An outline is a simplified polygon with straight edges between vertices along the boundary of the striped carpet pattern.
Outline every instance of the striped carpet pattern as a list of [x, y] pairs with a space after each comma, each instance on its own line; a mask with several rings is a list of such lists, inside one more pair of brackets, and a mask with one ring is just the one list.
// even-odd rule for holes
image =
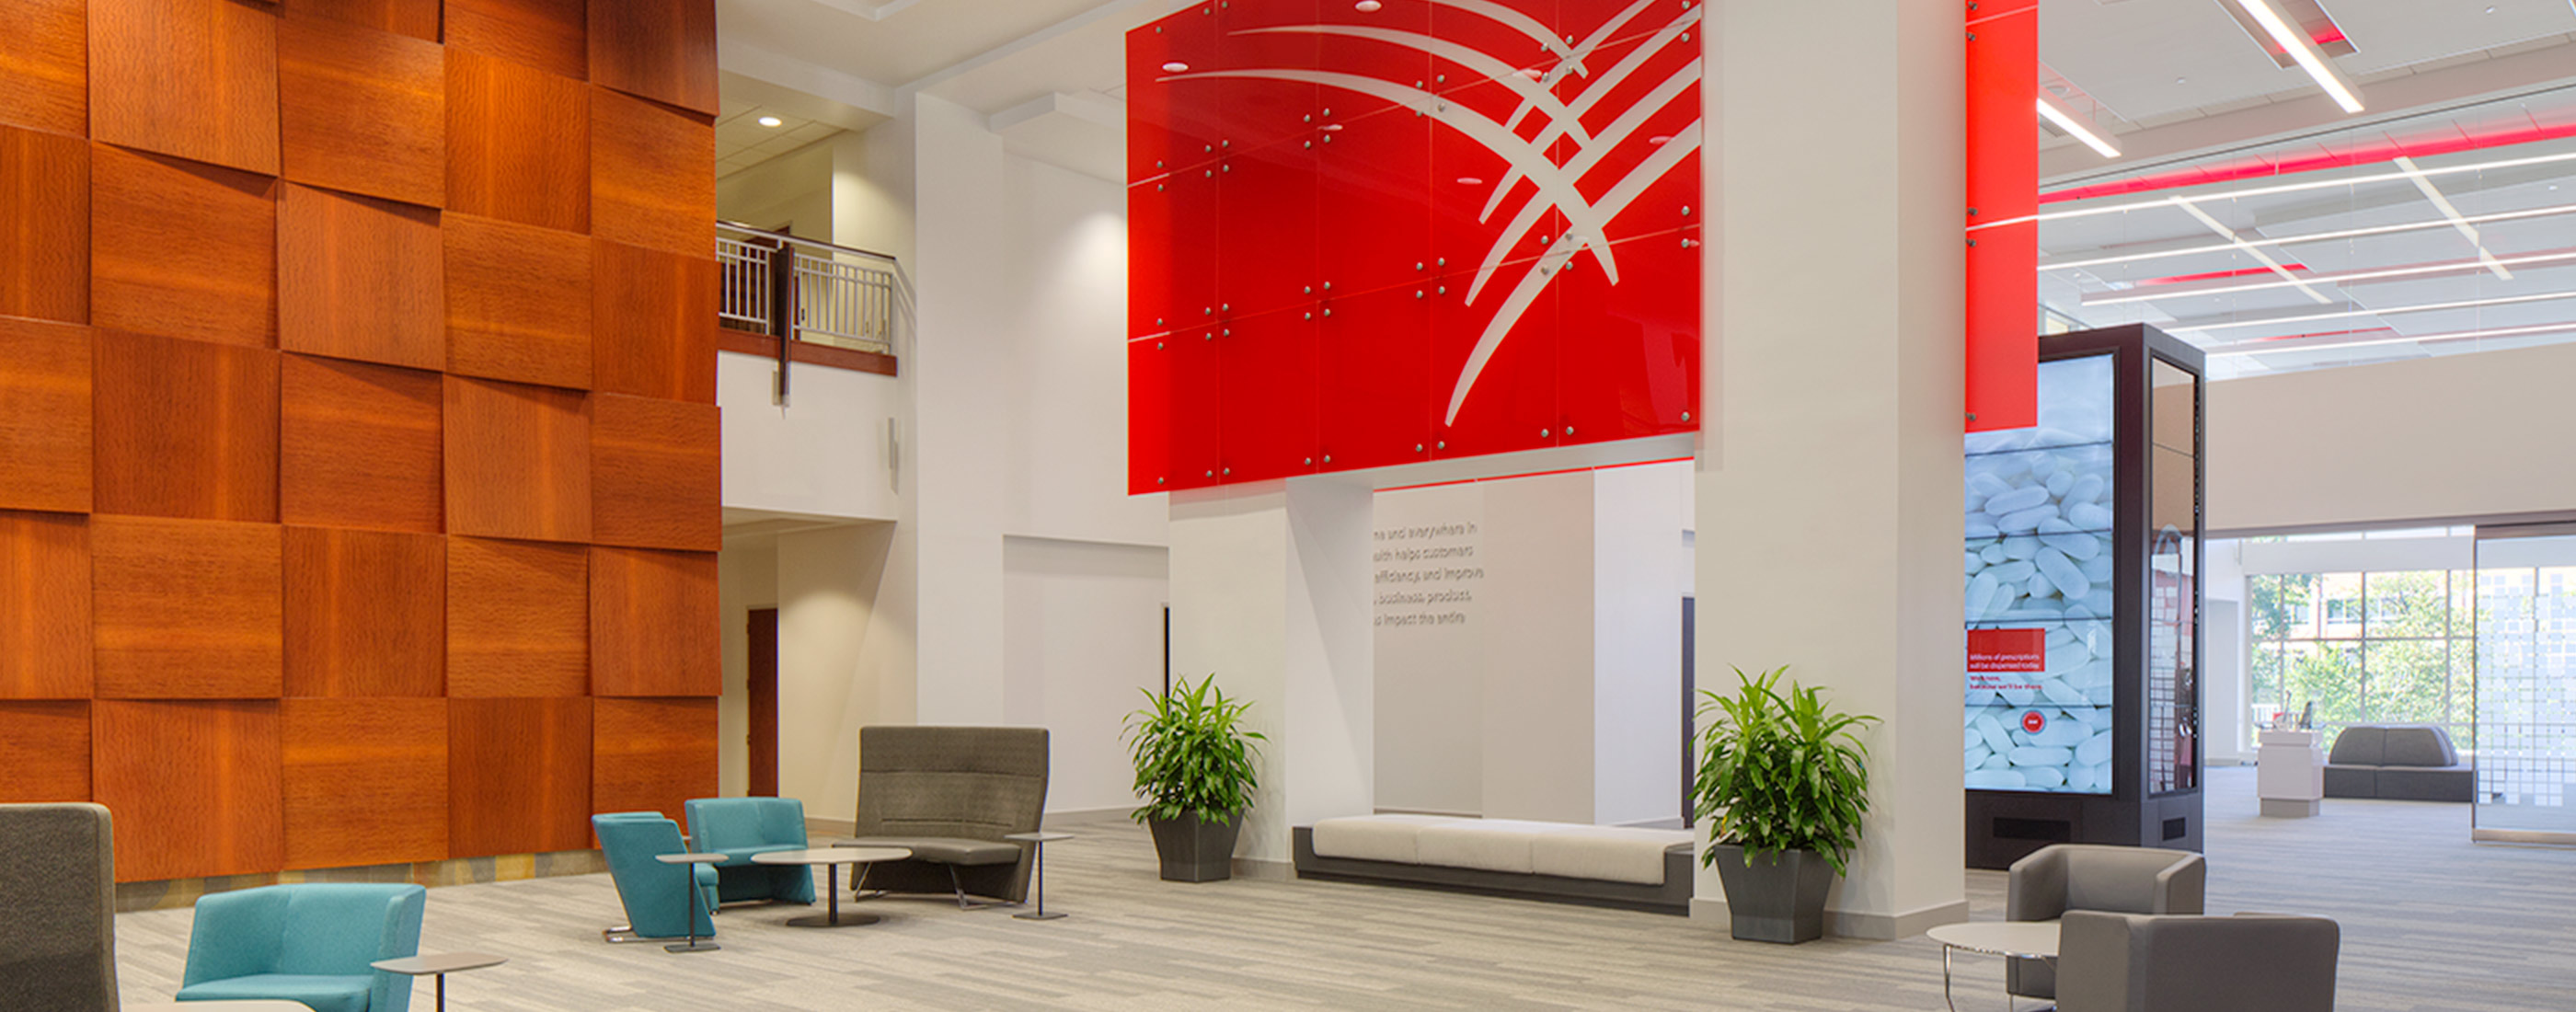
[[[1683, 918], [1359, 885], [1256, 880], [1190, 885], [1157, 881], [1149, 838], [1125, 820], [1093, 816], [1053, 825], [1083, 836], [1049, 846], [1049, 908], [1073, 915], [1051, 923], [1014, 920], [1007, 909], [961, 911], [942, 899], [895, 898], [867, 903], [883, 923], [828, 931], [784, 927], [802, 908], [735, 906], [718, 915], [722, 952], [674, 956], [651, 944], [604, 945], [597, 931], [621, 918], [605, 874], [463, 885], [431, 892], [423, 951], [482, 950], [510, 955], [510, 965], [451, 978], [451, 1005], [459, 1012], [603, 1012], [705, 1010], [1378, 1010], [1703, 1009], [1844, 1012], [1942, 1009], [1938, 945], [1921, 938], [1882, 943], [1835, 939], [1793, 948], [1740, 942]], [[2466, 806], [2333, 800], [2318, 819], [2258, 819], [2250, 768], [2212, 771], [2210, 908], [2317, 913], [2338, 918], [2345, 930], [2340, 1008], [2357, 1012], [2484, 1012], [2576, 1009], [2576, 851], [2469, 844]], [[167, 999], [183, 973], [190, 910], [124, 913], [117, 922], [122, 987], [127, 1000]], [[1998, 963], [1963, 954], [1959, 994], [1962, 1009], [2003, 1009]], [[1977, 919], [2001, 917], [2003, 875], [1971, 871], [1966, 886]], [[424, 982], [413, 1006], [426, 1012], [431, 993]]]

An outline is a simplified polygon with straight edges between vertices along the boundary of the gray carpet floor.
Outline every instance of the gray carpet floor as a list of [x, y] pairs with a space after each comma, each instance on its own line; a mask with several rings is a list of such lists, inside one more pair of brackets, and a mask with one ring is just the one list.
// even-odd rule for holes
[[[1054, 826], [1084, 835], [1050, 846], [1048, 906], [1073, 915], [1051, 923], [1015, 920], [1007, 909], [961, 911], [945, 900], [902, 898], [866, 903], [884, 922], [839, 930], [792, 929], [780, 923], [804, 908], [733, 906], [718, 916], [722, 952], [674, 956], [653, 945], [604, 945], [596, 932], [621, 916], [605, 874], [448, 887], [431, 892], [423, 951], [483, 950], [510, 955], [510, 965], [451, 978], [451, 1003], [460, 1012], [621, 1012], [625, 1010], [1280, 1009], [1732, 1009], [1810, 1012], [1942, 1008], [1938, 945], [1921, 938], [1885, 943], [1835, 939], [1792, 948], [1743, 943], [1678, 917], [1354, 885], [1244, 880], [1188, 886], [1156, 880], [1150, 840], [1123, 820], [1093, 817]], [[2256, 818], [2251, 769], [2214, 770], [2209, 821], [2210, 909], [2309, 912], [2337, 918], [2345, 928], [2339, 1009], [2428, 1012], [2576, 1009], [2576, 850], [2469, 844], [2466, 805], [2336, 801], [2313, 820]], [[182, 975], [191, 911], [180, 909], [123, 914], [117, 923], [122, 988], [128, 1000], [167, 999]], [[1962, 956], [1961, 1009], [2004, 1009], [1997, 963]], [[1971, 871], [1966, 881], [1976, 920], [2001, 918], [2003, 875]], [[425, 982], [413, 1008], [430, 1009]]]

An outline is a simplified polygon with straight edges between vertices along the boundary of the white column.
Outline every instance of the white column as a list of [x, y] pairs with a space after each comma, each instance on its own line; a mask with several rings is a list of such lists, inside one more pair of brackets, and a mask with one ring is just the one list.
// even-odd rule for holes
[[[1870, 813], [1857, 859], [1830, 904], [1838, 934], [1897, 938], [1964, 917], [1962, 776], [1956, 752], [1962, 708], [1962, 483], [1963, 41], [1959, 7], [1913, 0], [1722, 0], [1716, 13], [1708, 190], [1720, 212], [1710, 247], [1706, 409], [1697, 501], [1700, 685], [1724, 689], [1733, 664], [1752, 670], [1787, 664], [1803, 683], [1828, 687], [1837, 706], [1885, 719], [1865, 736], [1873, 757]], [[1713, 873], [1702, 872], [1694, 914], [1722, 916], [1723, 892]]]
[[1595, 821], [1594, 658], [1594, 483], [1588, 471], [1484, 483], [1482, 556], [1487, 578], [1481, 589], [1483, 767], [1483, 817], [1585, 823]]
[[1228, 695], [1252, 701], [1249, 723], [1268, 737], [1260, 765], [1260, 785], [1236, 855], [1266, 867], [1259, 873], [1283, 873], [1291, 856], [1291, 827], [1334, 815], [1367, 814], [1372, 808], [1371, 492], [1366, 486], [1325, 477], [1174, 495], [1171, 528], [1172, 647], [1175, 678], [1214, 677]]

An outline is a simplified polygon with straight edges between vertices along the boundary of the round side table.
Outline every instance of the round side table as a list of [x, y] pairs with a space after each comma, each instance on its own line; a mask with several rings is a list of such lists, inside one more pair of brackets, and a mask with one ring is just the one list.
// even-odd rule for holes
[[[2054, 962], [2058, 953], [2059, 921], [1985, 922], [1949, 924], [1931, 928], [1926, 935], [1943, 945], [1942, 960], [1944, 1000], [1952, 1012], [1957, 1012], [1952, 990], [1951, 956], [1954, 950], [2014, 958], [2035, 958]], [[2014, 1004], [2014, 997], [2007, 991], [2007, 1008]]]
[[1021, 912], [1013, 915], [1016, 919], [1041, 920], [1060, 919], [1068, 915], [1061, 912], [1050, 913], [1046, 911], [1044, 903], [1044, 845], [1049, 842], [1073, 838], [1075, 834], [1062, 832], [1040, 831], [1026, 833], [1006, 834], [1003, 838], [1007, 840], [1032, 843], [1034, 848], [1033, 863], [1036, 894], [1036, 907], [1034, 911]]

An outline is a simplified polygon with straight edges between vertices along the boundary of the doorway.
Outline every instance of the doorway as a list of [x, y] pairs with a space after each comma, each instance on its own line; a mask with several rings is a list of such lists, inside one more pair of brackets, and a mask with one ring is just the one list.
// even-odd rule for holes
[[748, 613], [746, 681], [748, 768], [748, 795], [775, 797], [779, 793], [778, 698], [778, 608], [751, 608]]

